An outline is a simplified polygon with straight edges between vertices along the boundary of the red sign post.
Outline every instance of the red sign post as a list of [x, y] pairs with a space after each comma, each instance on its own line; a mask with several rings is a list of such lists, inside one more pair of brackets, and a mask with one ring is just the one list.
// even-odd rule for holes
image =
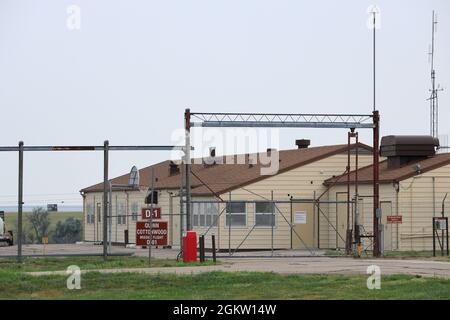
[[153, 221], [151, 225], [150, 222], [144, 221], [137, 221], [136, 224], [136, 245], [141, 246], [146, 246], [150, 245], [150, 229], [152, 237], [151, 245], [156, 246], [163, 246], [167, 245], [167, 235], [168, 233], [167, 222]]
[[152, 211], [152, 219], [161, 219], [161, 208], [159, 207], [155, 207], [153, 208], [142, 208], [141, 212], [141, 216], [143, 220], [147, 220], [150, 219], [150, 215]]
[[387, 223], [390, 224], [402, 224], [402, 216], [387, 216]]

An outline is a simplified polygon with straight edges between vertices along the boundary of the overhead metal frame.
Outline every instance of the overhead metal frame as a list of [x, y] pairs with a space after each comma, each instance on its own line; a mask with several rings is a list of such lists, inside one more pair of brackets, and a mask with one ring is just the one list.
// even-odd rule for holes
[[26, 151], [47, 152], [82, 151], [103, 151], [104, 155], [104, 166], [103, 211], [103, 257], [106, 261], [108, 254], [107, 246], [108, 238], [108, 231], [107, 227], [108, 213], [108, 192], [109, 180], [108, 176], [109, 158], [109, 151], [165, 151], [178, 150], [185, 151], [184, 146], [158, 145], [146, 145], [142, 146], [136, 145], [128, 146], [124, 145], [120, 146], [110, 146], [108, 140], [106, 140], [103, 145], [88, 146], [84, 145], [74, 146], [25, 146], [21, 140], [17, 146], [0, 146], [0, 152], [18, 152], [19, 157], [18, 188], [18, 242], [17, 257], [20, 262], [22, 258], [22, 232], [23, 194], [23, 153]]
[[[191, 112], [190, 109], [186, 109], [184, 114], [185, 132], [185, 148], [187, 151], [185, 161], [185, 197], [186, 209], [187, 229], [188, 231], [192, 229], [190, 218], [191, 214], [190, 178], [191, 172], [190, 168], [191, 160], [189, 151], [191, 146], [190, 133], [192, 127], [249, 127], [272, 128], [322, 128], [373, 129], [373, 195], [374, 199], [373, 212], [373, 222], [374, 236], [373, 257], [380, 257], [379, 218], [379, 155], [378, 151], [379, 147], [379, 113], [376, 109], [370, 114], [306, 114], [262, 113], [233, 113]], [[179, 198], [182, 199], [183, 195]]]

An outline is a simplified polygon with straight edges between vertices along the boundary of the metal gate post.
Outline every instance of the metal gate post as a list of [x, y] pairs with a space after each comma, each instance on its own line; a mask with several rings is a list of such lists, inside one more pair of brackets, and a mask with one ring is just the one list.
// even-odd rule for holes
[[[274, 208], [274, 204], [273, 199], [274, 201], [273, 193], [273, 189], [271, 192], [271, 205], [272, 209], [271, 220], [271, 256], [273, 256], [274, 250], [274, 227], [275, 217]], [[256, 222], [255, 220], [255, 224], [256, 226]]]
[[373, 112], [373, 121], [374, 125], [373, 132], [373, 233], [374, 237], [373, 256], [376, 257], [380, 257], [380, 249], [379, 228], [378, 224], [379, 224], [378, 212], [379, 208], [379, 113], [376, 109]]
[[[226, 209], [227, 204], [225, 204], [225, 211], [226, 215], [225, 218], [228, 214], [228, 220], [229, 228], [228, 236], [229, 252], [230, 257], [231, 255], [231, 225], [232, 221], [231, 216], [231, 212], [227, 212], [227, 207]], [[231, 192], [229, 192], [229, 204], [231, 207]], [[225, 219], [226, 222], [226, 218]]]
[[212, 250], [213, 262], [216, 263], [216, 249], [215, 240], [215, 236], [214, 233], [211, 237], [212, 246]]
[[180, 239], [180, 253], [184, 252], [183, 251], [183, 244], [184, 214], [185, 213], [184, 208], [185, 202], [183, 201], [184, 195], [185, 178], [184, 171], [184, 165], [185, 157], [183, 156], [181, 160], [182, 160], [180, 166], [180, 222], [179, 220], [180, 226], [180, 235], [179, 233]]
[[108, 212], [108, 165], [109, 167], [108, 161], [109, 141], [105, 139], [104, 144], [104, 172], [103, 195], [103, 258], [105, 262], [107, 259], [107, 254], [108, 244], [107, 246], [108, 237], [107, 232], [108, 232], [107, 228]]
[[449, 242], [448, 227], [448, 217], [446, 220], [446, 237], [447, 235], [446, 239], [447, 253], [447, 257], [449, 254]]
[[191, 150], [190, 141], [190, 126], [191, 128], [190, 120], [191, 116], [190, 109], [185, 109], [185, 144], [186, 142], [185, 148], [186, 166], [185, 164], [186, 186], [186, 230], [188, 231], [192, 230], [191, 211], [191, 184], [190, 180], [191, 170], [191, 163], [190, 148]]
[[290, 196], [290, 225], [289, 223], [290, 229], [290, 248], [292, 251], [293, 247], [293, 201], [292, 203], [293, 196]]
[[435, 241], [436, 233], [435, 224], [435, 220], [433, 217], [432, 221], [433, 243], [433, 257], [437, 256], [436, 255], [436, 239]]
[[350, 172], [351, 168], [350, 159], [350, 152], [351, 134], [352, 133], [348, 132], [347, 147], [347, 164], [346, 168], [347, 176], [346, 182], [347, 182], [347, 215], [346, 236], [346, 243], [345, 241], [346, 254], [349, 255], [351, 251], [351, 243], [350, 222]]
[[19, 141], [19, 156], [18, 189], [18, 243], [17, 258], [20, 263], [22, 260], [22, 236], [23, 230], [22, 224], [23, 214], [23, 145], [24, 145], [23, 141]]

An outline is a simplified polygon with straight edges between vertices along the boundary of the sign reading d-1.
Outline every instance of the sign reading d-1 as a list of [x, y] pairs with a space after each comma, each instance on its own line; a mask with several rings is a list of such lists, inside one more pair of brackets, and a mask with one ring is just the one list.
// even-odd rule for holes
[[144, 220], [150, 219], [150, 214], [152, 219], [161, 219], [161, 208], [159, 207], [155, 207], [153, 208], [142, 208], [141, 215], [142, 213], [142, 219], [146, 219]]

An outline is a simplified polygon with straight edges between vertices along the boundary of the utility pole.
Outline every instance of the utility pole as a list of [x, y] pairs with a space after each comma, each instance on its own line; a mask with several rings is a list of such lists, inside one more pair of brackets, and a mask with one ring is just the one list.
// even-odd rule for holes
[[381, 252], [380, 243], [380, 233], [379, 226], [381, 219], [381, 211], [379, 207], [379, 113], [376, 107], [376, 32], [377, 24], [376, 18], [379, 13], [379, 10], [377, 6], [373, 6], [370, 12], [372, 15], [373, 49], [373, 121], [374, 125], [373, 130], [373, 170], [373, 195], [374, 193], [373, 201], [373, 237], [374, 241], [373, 248], [373, 257], [379, 257]]

